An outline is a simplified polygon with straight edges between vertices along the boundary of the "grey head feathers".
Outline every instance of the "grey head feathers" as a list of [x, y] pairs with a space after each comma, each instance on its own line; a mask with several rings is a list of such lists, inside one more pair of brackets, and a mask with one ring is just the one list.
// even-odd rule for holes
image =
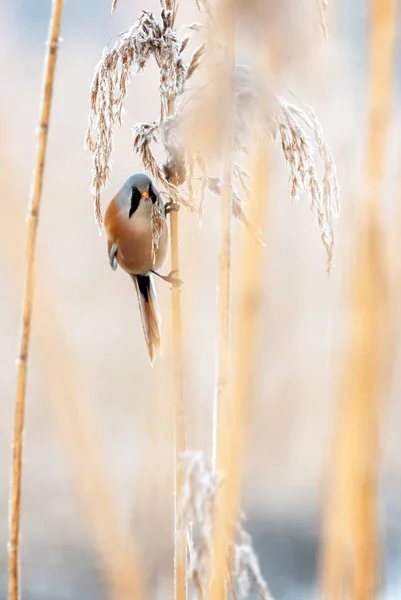
[[152, 184], [151, 179], [145, 174], [141, 173], [137, 173], [129, 177], [124, 184], [123, 188], [127, 187], [132, 190], [134, 187], [139, 190], [141, 194], [149, 191], [149, 188]]
[[[131, 176], [127, 179], [117, 195], [117, 201], [121, 206], [129, 208], [129, 219], [138, 208], [141, 202], [146, 202], [151, 201], [152, 203], [156, 202], [159, 195], [157, 191], [154, 187], [150, 178], [146, 174], [138, 173]], [[145, 193], [148, 199], [142, 197]]]

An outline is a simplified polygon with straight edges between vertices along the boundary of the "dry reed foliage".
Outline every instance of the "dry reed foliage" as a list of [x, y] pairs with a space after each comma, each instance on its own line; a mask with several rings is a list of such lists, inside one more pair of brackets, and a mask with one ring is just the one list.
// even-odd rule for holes
[[[234, 215], [260, 239], [260, 233], [248, 218], [246, 206], [252, 198], [248, 174], [237, 165], [247, 156], [252, 143], [261, 130], [275, 142], [279, 142], [289, 171], [291, 196], [296, 201], [305, 192], [309, 192], [312, 210], [316, 217], [322, 240], [327, 253], [327, 270], [332, 268], [334, 239], [333, 230], [333, 218], [339, 215], [340, 208], [338, 183], [335, 162], [318, 119], [310, 107], [275, 96], [267, 85], [257, 80], [249, 67], [244, 65], [237, 65], [235, 87], [234, 132], [234, 156], [232, 192], [232, 206]], [[213, 194], [220, 195], [222, 187], [220, 177], [211, 177], [207, 172], [206, 156], [221, 156], [222, 149], [218, 142], [222, 139], [221, 126], [227, 123], [227, 108], [215, 100], [219, 77], [213, 73], [210, 86], [196, 100], [195, 110], [183, 111], [182, 122], [186, 132], [185, 140], [192, 159], [191, 169], [195, 178], [201, 181], [199, 205], [204, 203], [204, 186]], [[323, 177], [319, 178], [319, 170], [314, 157], [316, 149], [323, 166]], [[212, 132], [205, 122], [206, 112]]]
[[[215, 508], [218, 491], [224, 484], [224, 477], [217, 473], [208, 463], [203, 452], [188, 451], [182, 457], [185, 479], [180, 504], [180, 519], [187, 532], [189, 553], [188, 576], [192, 583], [195, 597], [200, 599], [205, 598], [210, 580], [213, 561], [213, 550], [211, 542], [213, 538]], [[252, 540], [243, 527], [240, 518], [235, 528], [235, 538], [227, 552], [231, 558], [228, 566], [227, 577], [227, 586], [234, 598], [246, 599], [253, 594], [264, 600], [270, 600], [271, 596], [261, 573], [259, 563], [252, 545]]]
[[189, 61], [185, 62], [182, 55], [190, 39], [189, 34], [179, 37], [174, 26], [175, 9], [170, 11], [166, 3], [162, 2], [160, 23], [150, 11], [143, 11], [134, 25], [126, 32], [117, 37], [113, 44], [105, 48], [101, 59], [96, 67], [91, 87], [91, 106], [86, 143], [93, 156], [93, 175], [91, 188], [95, 203], [96, 222], [101, 226], [102, 218], [100, 203], [100, 193], [107, 183], [110, 175], [111, 156], [113, 148], [113, 135], [116, 127], [121, 125], [122, 111], [134, 67], [139, 74], [145, 67], [150, 58], [154, 58], [159, 68], [159, 85], [161, 104], [160, 121], [149, 124], [139, 123], [134, 127], [134, 149], [141, 157], [144, 167], [148, 171], [163, 185], [174, 200], [184, 202], [174, 184], [170, 182], [152, 154], [151, 142], [162, 142], [169, 156], [172, 147], [169, 102], [183, 94], [187, 82], [199, 65], [204, 48], [203, 44], [196, 49]]
[[26, 247], [26, 265], [21, 322], [21, 334], [18, 361], [17, 384], [15, 403], [15, 413], [10, 513], [9, 566], [9, 600], [18, 600], [20, 596], [19, 587], [20, 533], [20, 517], [23, 439], [25, 412], [28, 358], [33, 306], [34, 280], [34, 264], [37, 232], [46, 155], [51, 106], [60, 28], [63, 5], [63, 0], [53, 0], [52, 12], [50, 20], [48, 49], [45, 57], [42, 101], [38, 144], [30, 198]]
[[383, 371], [383, 348], [387, 349], [389, 341], [386, 266], [383, 259], [383, 245], [380, 233], [379, 210], [386, 142], [392, 102], [397, 13], [395, 0], [371, 0], [371, 78], [370, 82], [369, 135], [366, 181], [366, 199], [361, 229], [358, 239], [358, 261], [352, 280], [352, 316], [349, 344], [349, 356], [341, 392], [338, 420], [333, 448], [333, 462], [326, 515], [326, 526], [322, 558], [322, 583], [324, 597], [333, 600], [346, 595], [357, 600], [367, 600], [376, 597], [379, 577], [378, 516], [377, 499], [379, 472], [380, 430], [384, 376]]
[[[162, 3], [161, 18], [159, 23], [150, 11], [143, 11], [135, 24], [104, 50], [102, 58], [96, 67], [91, 87], [91, 106], [86, 143], [92, 154], [93, 172], [91, 188], [95, 204], [96, 221], [101, 227], [102, 221], [100, 195], [109, 180], [115, 128], [121, 126], [122, 111], [133, 69], [140, 73], [152, 56], [160, 69], [159, 85], [161, 101], [161, 113], [159, 121], [135, 124], [133, 147], [140, 157], [144, 167], [165, 189], [174, 201], [202, 214], [205, 200], [205, 188], [216, 195], [221, 193], [220, 177], [211, 175], [222, 157], [222, 144], [228, 124], [227, 99], [221, 95], [221, 77], [226, 78], [224, 68], [224, 40], [216, 28], [216, 14], [208, 2], [199, 0], [197, 4], [205, 20], [204, 27], [195, 23], [182, 28], [178, 34], [173, 25], [173, 12]], [[318, 120], [310, 108], [290, 102], [274, 95], [264, 81], [256, 80], [249, 65], [236, 65], [234, 110], [234, 150], [238, 157], [237, 164], [246, 153], [255, 135], [251, 122], [265, 128], [267, 135], [280, 142], [284, 157], [290, 172], [291, 196], [295, 200], [305, 191], [310, 192], [312, 209], [315, 213], [328, 258], [328, 272], [332, 266], [333, 252], [333, 217], [339, 213], [339, 194], [335, 163]], [[232, 187], [232, 203], [234, 215], [258, 235], [246, 214], [246, 201], [250, 195], [243, 171], [233, 170], [234, 180]], [[195, 92], [184, 96], [189, 79], [206, 58], [208, 84], [196, 87]], [[200, 30], [206, 33], [206, 40], [199, 44], [187, 62], [182, 57], [191, 39]], [[159, 165], [152, 151], [152, 144], [163, 144], [167, 158], [165, 165]], [[319, 179], [311, 136], [323, 163], [323, 179]], [[175, 169], [177, 186], [166, 175], [172, 170], [167, 168], [172, 156]], [[187, 185], [187, 197], [178, 188], [186, 179]], [[173, 98], [175, 103], [173, 112], [167, 107]]]

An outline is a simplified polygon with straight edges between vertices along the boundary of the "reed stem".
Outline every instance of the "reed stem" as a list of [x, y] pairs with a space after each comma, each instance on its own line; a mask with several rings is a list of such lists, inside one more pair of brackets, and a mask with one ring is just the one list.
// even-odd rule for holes
[[232, 173], [235, 97], [236, 21], [236, 8], [234, 1], [222, 0], [220, 9], [226, 20], [225, 35], [225, 44], [222, 79], [223, 85], [223, 100], [227, 105], [228, 119], [225, 138], [223, 142], [223, 162], [221, 208], [221, 247], [219, 261], [218, 329], [217, 388], [214, 402], [213, 427], [213, 441], [212, 456], [213, 468], [226, 476], [225, 487], [218, 492], [216, 496], [213, 524], [211, 577], [207, 595], [207, 600], [224, 600], [226, 596], [227, 550], [229, 539], [229, 526], [232, 513], [227, 503], [230, 499], [229, 486], [231, 474], [227, 472], [226, 442], [228, 419], [233, 409], [229, 387], [231, 283], [232, 223]]
[[[183, 454], [186, 448], [186, 430], [185, 407], [183, 385], [183, 356], [182, 352], [183, 344], [181, 295], [179, 287], [173, 286], [172, 289], [173, 367], [175, 387], [174, 416], [174, 600], [187, 600], [187, 559], [186, 536], [179, 523], [179, 506], [184, 480], [184, 476], [181, 463]], [[171, 211], [170, 216], [171, 258], [172, 270], [176, 271], [176, 275], [179, 279], [179, 211]], [[175, 19], [177, 9], [176, 0], [167, 0], [166, 4]], [[174, 115], [175, 107], [175, 98], [170, 98], [168, 102], [168, 116]], [[173, 184], [177, 185], [179, 181], [171, 180]]]
[[[222, 600], [225, 596], [225, 584], [229, 570], [230, 548], [235, 539], [236, 525], [239, 516], [245, 452], [246, 448], [246, 435], [251, 405], [253, 372], [256, 356], [256, 346], [258, 311], [260, 296], [260, 276], [262, 264], [262, 247], [250, 233], [244, 231], [242, 242], [239, 248], [239, 262], [237, 282], [238, 311], [236, 317], [237, 328], [234, 340], [234, 363], [233, 381], [225, 398], [228, 409], [224, 414], [224, 421], [219, 424], [218, 438], [219, 448], [218, 459], [219, 471], [224, 473], [224, 481], [217, 497], [214, 518], [214, 529], [212, 542], [213, 574], [208, 596], [208, 600]], [[258, 189], [258, 193], [253, 199], [250, 210], [250, 220], [254, 223], [263, 223], [266, 207], [267, 171], [267, 156], [264, 144], [259, 143], [252, 154], [252, 189]]]
[[230, 324], [231, 290], [232, 219], [232, 177], [234, 108], [236, 42], [236, 6], [234, 1], [224, 0], [221, 4], [220, 9], [226, 20], [225, 41], [225, 49], [223, 65], [222, 82], [224, 92], [222, 101], [226, 103], [228, 115], [225, 138], [223, 142], [223, 165], [221, 203], [221, 246], [219, 260], [218, 324], [218, 331], [217, 390], [214, 404], [213, 427], [213, 441], [212, 456], [214, 469], [219, 469], [219, 429], [224, 418], [228, 398], [229, 372]]
[[[184, 481], [181, 463], [186, 446], [186, 429], [185, 408], [183, 388], [182, 355], [182, 319], [180, 290], [173, 286], [172, 293], [172, 302], [173, 352], [175, 391], [174, 414], [174, 468], [175, 472], [174, 481], [174, 583], [175, 589], [174, 596], [175, 600], [186, 600], [187, 594], [186, 540], [185, 533], [180, 529], [178, 520], [179, 502]], [[177, 277], [179, 277], [179, 231], [178, 212], [171, 212], [170, 217], [171, 247], [171, 259], [172, 269], [177, 271]]]
[[43, 90], [39, 135], [35, 167], [30, 195], [30, 203], [26, 247], [26, 266], [22, 310], [20, 345], [18, 361], [14, 430], [12, 474], [10, 509], [9, 570], [9, 600], [19, 600], [20, 595], [19, 566], [20, 552], [20, 520], [23, 438], [25, 414], [27, 373], [29, 346], [33, 305], [34, 277], [34, 260], [45, 164], [50, 116], [61, 19], [63, 6], [63, 0], [53, 0], [49, 32], [49, 42], [45, 60]]
[[352, 310], [348, 360], [341, 394], [338, 420], [333, 450], [333, 461], [322, 556], [322, 576], [323, 596], [329, 600], [335, 600], [345, 595], [356, 600], [371, 600], [377, 593], [379, 567], [378, 560], [379, 554], [377, 512], [377, 493], [379, 470], [381, 396], [383, 392], [383, 357], [381, 351], [386, 333], [386, 309], [384, 291], [386, 286], [382, 242], [380, 235], [379, 210], [386, 138], [392, 101], [396, 29], [396, 2], [392, 0], [372, 0], [370, 39], [371, 67], [369, 121], [369, 138], [367, 158], [367, 194], [358, 242], [357, 263], [352, 279], [353, 285]]

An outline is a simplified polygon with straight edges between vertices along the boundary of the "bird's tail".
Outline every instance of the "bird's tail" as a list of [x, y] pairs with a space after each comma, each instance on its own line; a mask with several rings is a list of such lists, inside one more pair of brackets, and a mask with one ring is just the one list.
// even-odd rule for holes
[[152, 276], [131, 275], [136, 287], [143, 328], [151, 363], [153, 365], [155, 357], [162, 355], [161, 330], [161, 318], [154, 284]]

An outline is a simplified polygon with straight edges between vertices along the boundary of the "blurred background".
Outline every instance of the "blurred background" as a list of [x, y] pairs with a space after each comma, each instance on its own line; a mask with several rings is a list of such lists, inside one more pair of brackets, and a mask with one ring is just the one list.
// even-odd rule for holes
[[[79, 490], [88, 474], [76, 453], [81, 451], [79, 429], [91, 435], [100, 451], [92, 456], [112, 490], [122, 528], [135, 533], [148, 575], [161, 594], [171, 594], [173, 477], [172, 417], [172, 382], [168, 348], [171, 337], [169, 286], [157, 281], [167, 359], [149, 367], [132, 281], [120, 271], [113, 273], [108, 265], [105, 236], [99, 236], [94, 220], [90, 193], [91, 159], [83, 144], [89, 108], [89, 84], [105, 43], [134, 22], [140, 9], [158, 10], [157, 0], [120, 0], [114, 18], [110, 18], [110, 0], [66, 0], [56, 77], [38, 242], [36, 291], [27, 403], [22, 504], [22, 587], [25, 600], [107, 597], [88, 525], [88, 509], [82, 504]], [[270, 5], [265, 34], [278, 37], [282, 47], [282, 86], [315, 108], [337, 163], [343, 213], [335, 225], [335, 267], [330, 278], [326, 276], [324, 250], [306, 197], [291, 203], [287, 169], [278, 145], [272, 158], [266, 222], [262, 226], [267, 245], [261, 277], [262, 299], [255, 381], [244, 490], [244, 508], [267, 581], [276, 600], [316, 596], [319, 548], [332, 437], [347, 352], [351, 281], [357, 251], [356, 236], [365, 190], [368, 3], [362, 0], [333, 1], [328, 13], [329, 42], [323, 41], [313, 0], [284, 0]], [[50, 0], [0, 0], [0, 179], [2, 192], [0, 199], [0, 327], [0, 599], [7, 596], [8, 501], [16, 370], [23, 277], [27, 204], [34, 158]], [[220, 211], [217, 199], [209, 198], [201, 228], [195, 216], [181, 210], [181, 236], [188, 446], [210, 454], [215, 362]], [[381, 596], [387, 600], [401, 598], [401, 374], [398, 338], [391, 357], [392, 367], [383, 403], [379, 510], [382, 551]], [[159, 112], [156, 69], [152, 64], [130, 85], [123, 128], [117, 133], [111, 182], [103, 196], [103, 208], [128, 176], [142, 168], [132, 153], [131, 127], [137, 122], [157, 119]], [[383, 238], [396, 241], [390, 267], [397, 278], [401, 229], [399, 157], [400, 119], [398, 64], [394, 85], [394, 101], [387, 151], [381, 213]], [[179, 24], [200, 20], [188, 0], [179, 7]]]

